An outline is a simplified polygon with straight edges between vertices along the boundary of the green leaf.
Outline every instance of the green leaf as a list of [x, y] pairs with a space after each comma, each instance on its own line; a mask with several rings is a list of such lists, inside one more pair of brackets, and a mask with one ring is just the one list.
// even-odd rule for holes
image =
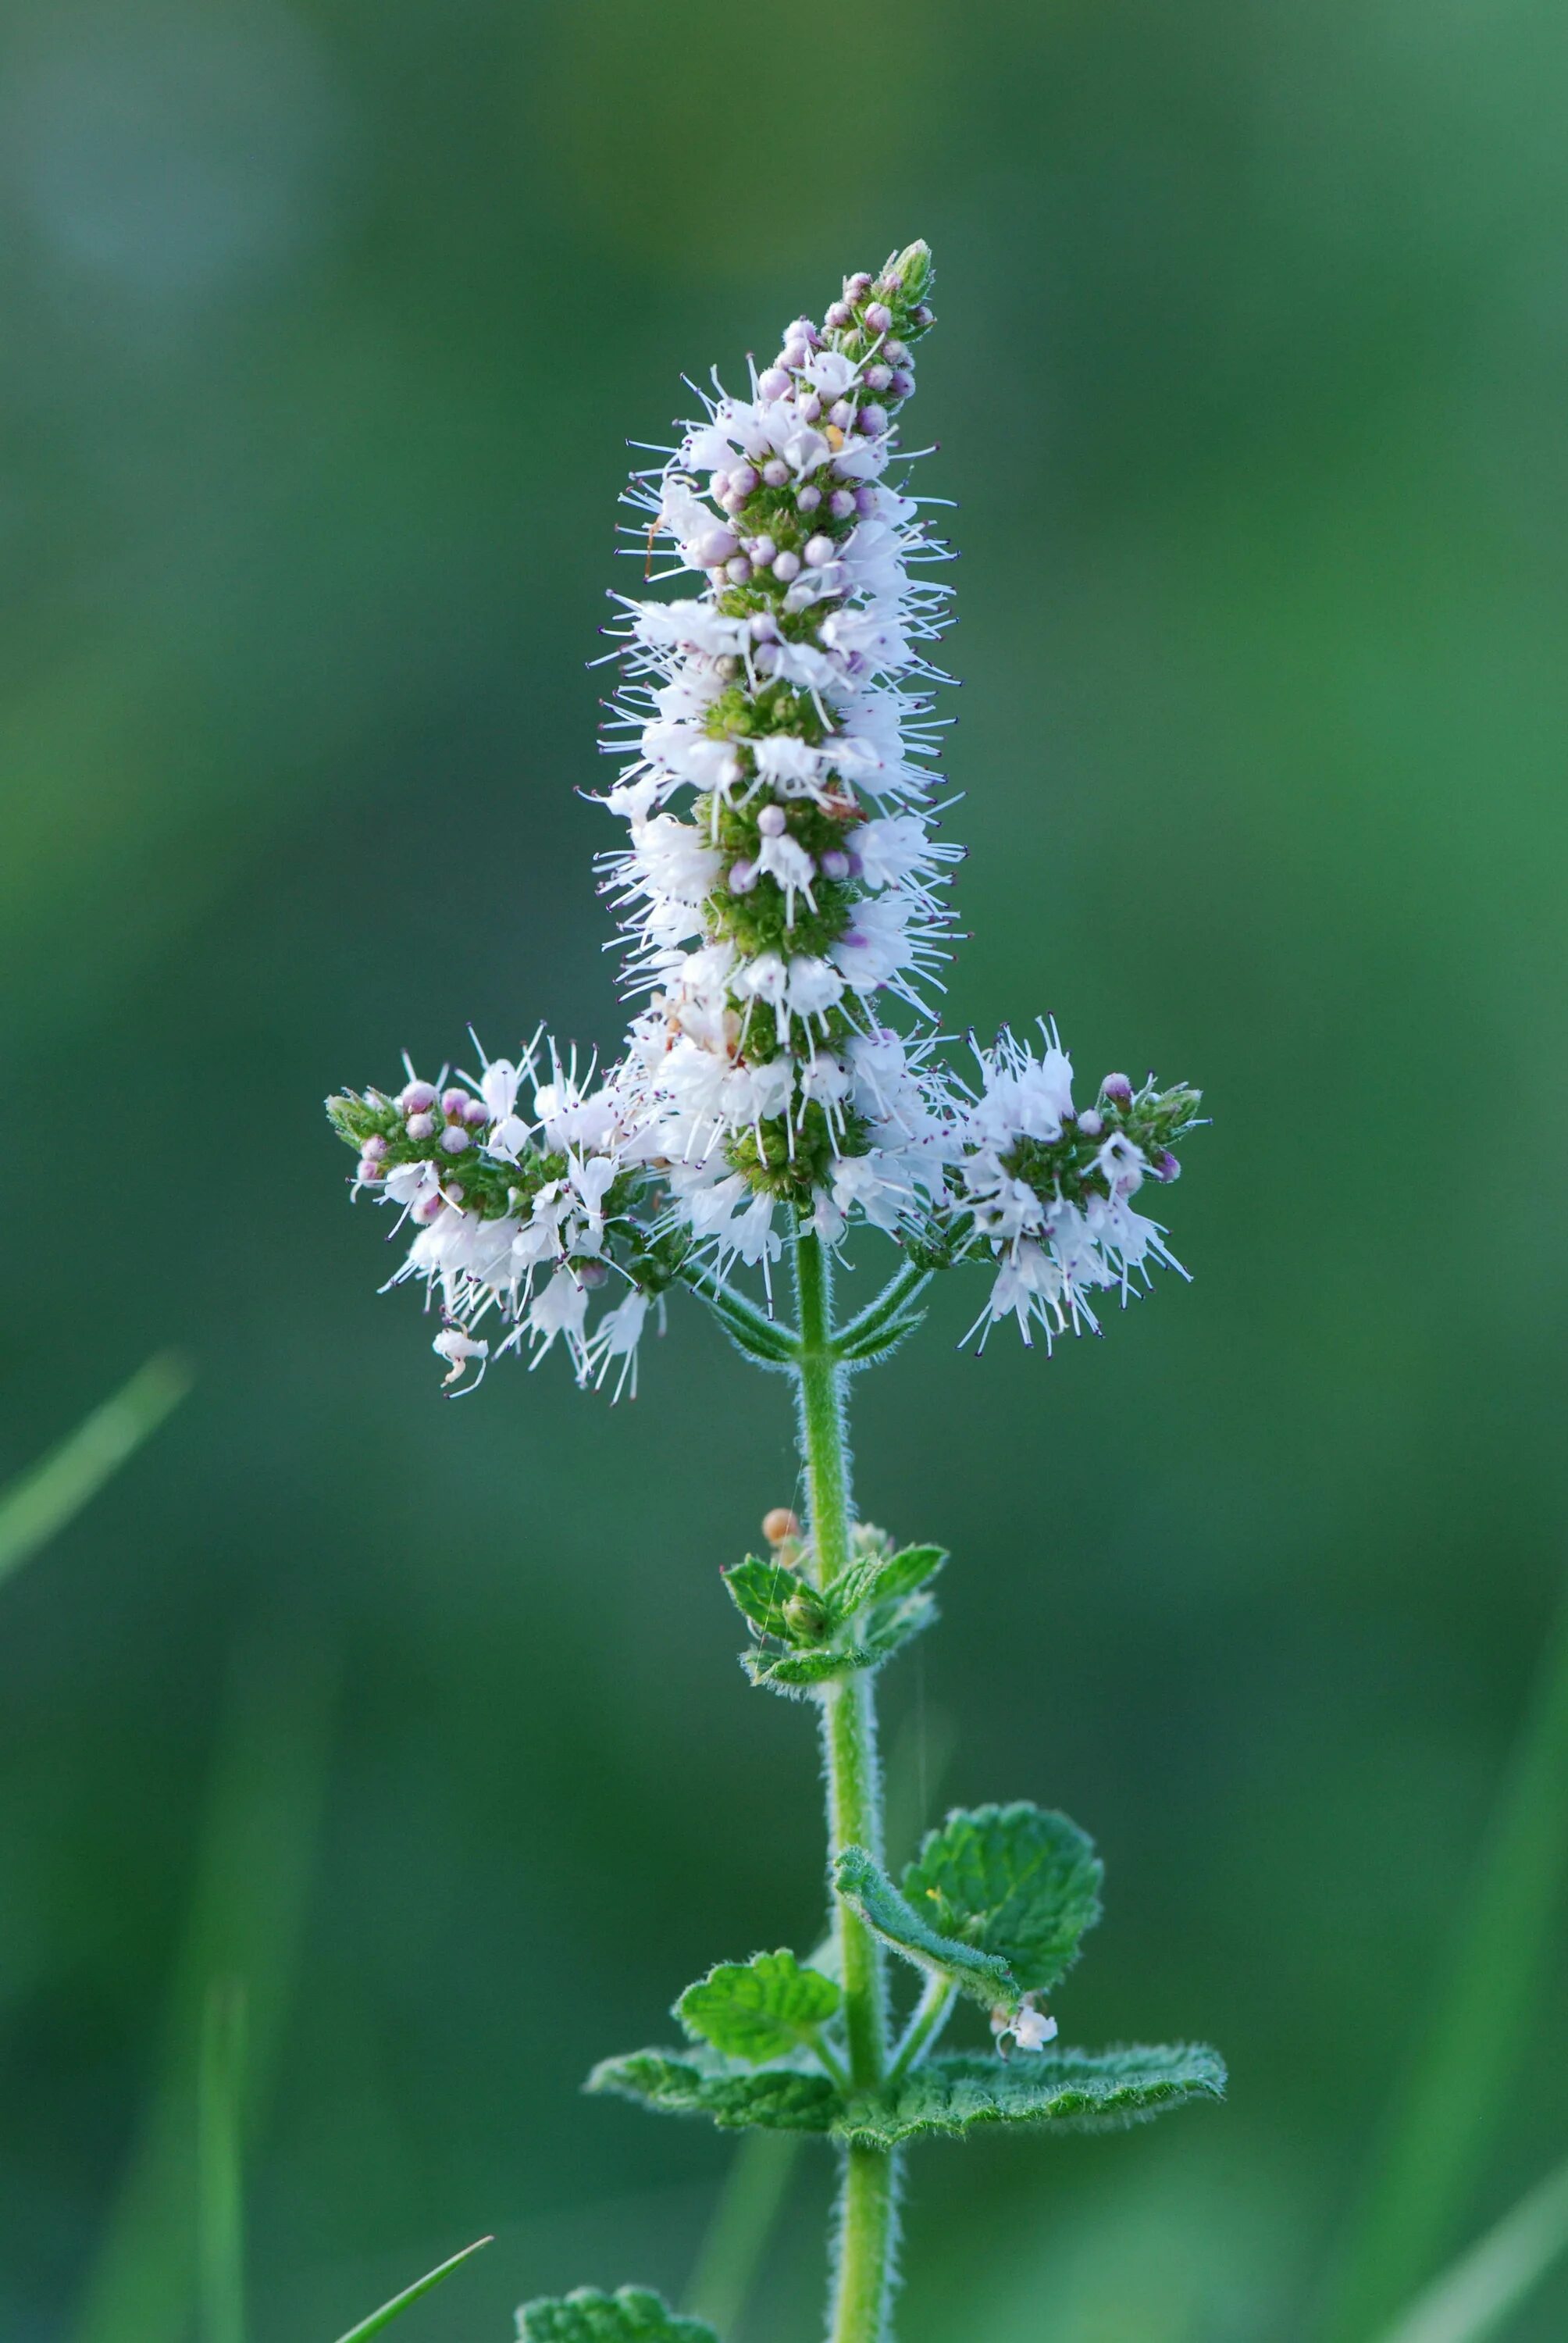
[[853, 1645], [842, 1647], [813, 1646], [775, 1654], [755, 1649], [742, 1654], [742, 1664], [751, 1682], [798, 1697], [806, 1688], [875, 1664], [875, 1655], [868, 1649]]
[[939, 1971], [988, 2008], [1000, 2005], [1015, 2007], [1023, 1990], [1003, 1957], [940, 1933], [906, 1900], [866, 1851], [852, 1847], [843, 1850], [835, 1861], [835, 1881], [839, 1893], [881, 1939], [920, 1968]]
[[995, 1955], [1008, 1966], [1023, 1991], [1044, 1992], [1054, 1986], [1077, 1957], [1081, 1936], [1101, 1917], [1100, 1890], [1103, 1868], [1088, 1836], [1066, 1816], [1019, 1802], [954, 1812], [925, 1839], [919, 1856], [903, 1873], [903, 1891], [912, 1906], [943, 1935]]
[[871, 1612], [862, 1631], [864, 1646], [873, 1664], [879, 1664], [900, 1650], [912, 1638], [935, 1623], [940, 1614], [933, 1596], [920, 1591], [895, 1604], [880, 1604]]
[[190, 1388], [191, 1375], [182, 1360], [165, 1352], [156, 1355], [54, 1448], [0, 1491], [0, 1579], [15, 1570], [62, 1530], [162, 1423]]
[[830, 1621], [837, 1626], [869, 1604], [895, 1600], [912, 1594], [940, 1569], [949, 1557], [943, 1549], [930, 1544], [909, 1546], [895, 1554], [873, 1553], [856, 1557], [823, 1592]]
[[367, 2343], [402, 2313], [494, 2239], [488, 2237], [480, 2238], [415, 2282], [337, 2339], [339, 2343]]
[[836, 2136], [851, 2144], [885, 2149], [920, 2135], [960, 2134], [991, 2124], [1081, 2131], [1119, 2128], [1184, 2104], [1223, 2097], [1226, 2070], [1215, 2051], [1199, 2045], [1150, 2047], [1137, 2046], [1100, 2051], [1069, 2050], [1048, 2056], [1018, 2056], [1010, 2064], [985, 2054], [950, 2054], [930, 2059], [886, 2094], [857, 2097], [835, 2129]]
[[603, 2061], [592, 2071], [586, 2088], [634, 2098], [661, 2111], [709, 2116], [720, 2127], [827, 2132], [842, 2111], [841, 2096], [825, 2075], [797, 2066], [777, 2066], [760, 2069], [744, 2066], [709, 2048], [678, 2051], [652, 2049]]
[[565, 2298], [541, 2298], [523, 2306], [518, 2314], [518, 2343], [719, 2343], [713, 2329], [705, 2323], [672, 2313], [658, 2295], [643, 2288], [623, 2288], [611, 2296], [591, 2288], [576, 2289]]
[[1559, 2166], [1480, 2241], [1429, 2287], [1384, 2336], [1380, 2343], [1484, 2343], [1524, 2300], [1568, 2247], [1568, 2162]]
[[748, 1964], [721, 1964], [682, 1995], [675, 2011], [692, 2037], [705, 2040], [722, 2053], [755, 2063], [783, 2056], [803, 2044], [809, 2045], [821, 2025], [836, 2013], [841, 1999], [839, 1986], [809, 1967], [802, 1968], [790, 1950], [755, 1955]]
[[720, 1573], [726, 1588], [741, 1614], [760, 1630], [783, 1641], [791, 1635], [785, 1607], [803, 1590], [800, 1576], [775, 1561], [762, 1561], [749, 1555], [741, 1562]]

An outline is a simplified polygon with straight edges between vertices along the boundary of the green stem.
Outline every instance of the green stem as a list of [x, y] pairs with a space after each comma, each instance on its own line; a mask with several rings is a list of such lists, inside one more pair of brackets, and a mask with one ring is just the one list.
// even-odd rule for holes
[[[819, 1584], [829, 1584], [849, 1560], [850, 1497], [843, 1372], [833, 1340], [830, 1263], [816, 1235], [803, 1227], [794, 1245], [799, 1348], [798, 1369], [801, 1444], [807, 1473], [809, 1523]], [[837, 2271], [829, 2333], [832, 2343], [882, 2343], [891, 2288], [897, 2179], [896, 2157], [881, 2151], [855, 2147], [846, 2155], [839, 2212]], [[880, 1860], [883, 1833], [871, 1674], [862, 1671], [824, 1688], [821, 1702], [830, 1862], [846, 1846], [860, 1846]], [[888, 2056], [887, 1997], [882, 1948], [857, 1914], [835, 1900], [850, 2084], [857, 2090], [875, 2089], [885, 2077]]]
[[847, 2151], [839, 2211], [839, 2257], [829, 2336], [830, 2343], [876, 2343], [886, 2336], [896, 2236], [897, 2155], [854, 2146]]

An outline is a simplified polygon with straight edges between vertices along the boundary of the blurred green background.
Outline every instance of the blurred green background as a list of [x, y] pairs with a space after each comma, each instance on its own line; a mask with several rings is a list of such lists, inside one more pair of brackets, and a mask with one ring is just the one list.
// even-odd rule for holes
[[[730, 2149], [717, 2136], [577, 2096], [593, 2058], [668, 2033], [670, 1997], [712, 1959], [814, 1936], [822, 1890], [809, 1718], [748, 1690], [716, 1574], [795, 1485], [786, 1397], [683, 1307], [620, 1411], [513, 1369], [453, 1408], [371, 1213], [350, 1214], [321, 1094], [461, 1052], [467, 1020], [498, 1053], [535, 1025], [613, 1046], [621, 1026], [592, 878], [598, 648], [627, 437], [657, 440], [712, 360], [727, 369], [913, 235], [937, 248], [940, 327], [922, 361], [919, 433], [944, 443], [922, 486], [959, 498], [964, 952], [951, 998], [960, 1025], [1055, 1011], [1086, 1079], [1115, 1064], [1201, 1081], [1213, 1114], [1171, 1210], [1195, 1275], [1049, 1362], [999, 1336], [981, 1365], [952, 1350], [980, 1289], [942, 1292], [925, 1339], [857, 1388], [860, 1502], [871, 1519], [952, 1546], [942, 1632], [886, 1682], [898, 1829], [991, 1795], [1060, 1802], [1101, 1838], [1109, 1916], [1059, 2006], [1072, 2037], [1211, 2037], [1232, 2060], [1231, 2107], [1107, 2142], [982, 2142], [923, 2154], [909, 2203], [907, 2343], [1244, 2343], [1302, 2332], [1447, 1942], [1563, 1578], [1563, 757], [1568, 742], [1567, 18], [1540, 4], [847, 0], [811, 19], [703, 0], [32, 1], [1, 28], [0, 966], [12, 1272], [0, 1474], [35, 1456], [160, 1342], [193, 1356], [196, 1391], [117, 1483], [0, 1594], [0, 2331], [21, 2343], [177, 2343], [183, 2055], [212, 1961], [250, 1976], [261, 2051], [251, 2239], [258, 2343], [328, 2336], [481, 2228], [499, 2241], [398, 2333], [498, 2337], [523, 2294], [588, 2279], [683, 2287]], [[1562, 1958], [1467, 2229], [1501, 2211], [1565, 2144]], [[815, 2333], [828, 2163], [809, 2154], [743, 2343]], [[1563, 2331], [1562, 2278], [1515, 2332]]]

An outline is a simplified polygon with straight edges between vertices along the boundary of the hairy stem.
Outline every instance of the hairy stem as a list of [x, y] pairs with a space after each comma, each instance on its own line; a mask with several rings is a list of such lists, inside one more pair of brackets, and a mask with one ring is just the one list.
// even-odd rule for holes
[[[843, 1370], [833, 1344], [830, 1263], [815, 1234], [802, 1228], [794, 1249], [800, 1344], [798, 1371], [802, 1451], [807, 1471], [809, 1523], [820, 1583], [829, 1584], [849, 1563], [851, 1513]], [[838, 2258], [830, 2328], [831, 2343], [881, 2343], [891, 2283], [897, 2174], [893, 2155], [854, 2147], [847, 2153], [839, 2211]], [[821, 1702], [830, 1860], [847, 1846], [857, 1845], [881, 1858], [882, 1811], [872, 1679], [867, 1672], [825, 1686]], [[884, 2079], [889, 2052], [883, 1950], [858, 1915], [836, 1901], [850, 2087], [873, 2089]]]
[[896, 2241], [898, 2167], [896, 2154], [854, 2146], [847, 2151], [839, 2208], [839, 2249], [829, 2343], [876, 2343], [887, 2335]]
[[890, 2079], [900, 2079], [918, 2064], [945, 2025], [954, 2005], [956, 1989], [946, 1976], [937, 1973], [929, 1979], [897, 2051], [890, 2071]]

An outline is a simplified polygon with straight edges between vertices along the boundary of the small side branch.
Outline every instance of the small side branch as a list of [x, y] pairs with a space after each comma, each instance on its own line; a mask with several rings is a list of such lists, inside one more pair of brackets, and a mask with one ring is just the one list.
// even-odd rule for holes
[[841, 1355], [848, 1357], [864, 1356], [868, 1351], [875, 1348], [877, 1338], [910, 1310], [930, 1282], [934, 1273], [930, 1268], [908, 1262], [863, 1311], [835, 1332], [835, 1345]]
[[704, 1264], [689, 1259], [677, 1269], [677, 1276], [709, 1306], [739, 1347], [763, 1364], [783, 1367], [793, 1365], [799, 1356], [799, 1342], [791, 1329], [768, 1316]]
[[897, 2083], [920, 2062], [945, 2026], [956, 1998], [957, 1987], [940, 1974], [931, 1974], [928, 1979], [897, 2050], [889, 2074], [890, 2083]]

